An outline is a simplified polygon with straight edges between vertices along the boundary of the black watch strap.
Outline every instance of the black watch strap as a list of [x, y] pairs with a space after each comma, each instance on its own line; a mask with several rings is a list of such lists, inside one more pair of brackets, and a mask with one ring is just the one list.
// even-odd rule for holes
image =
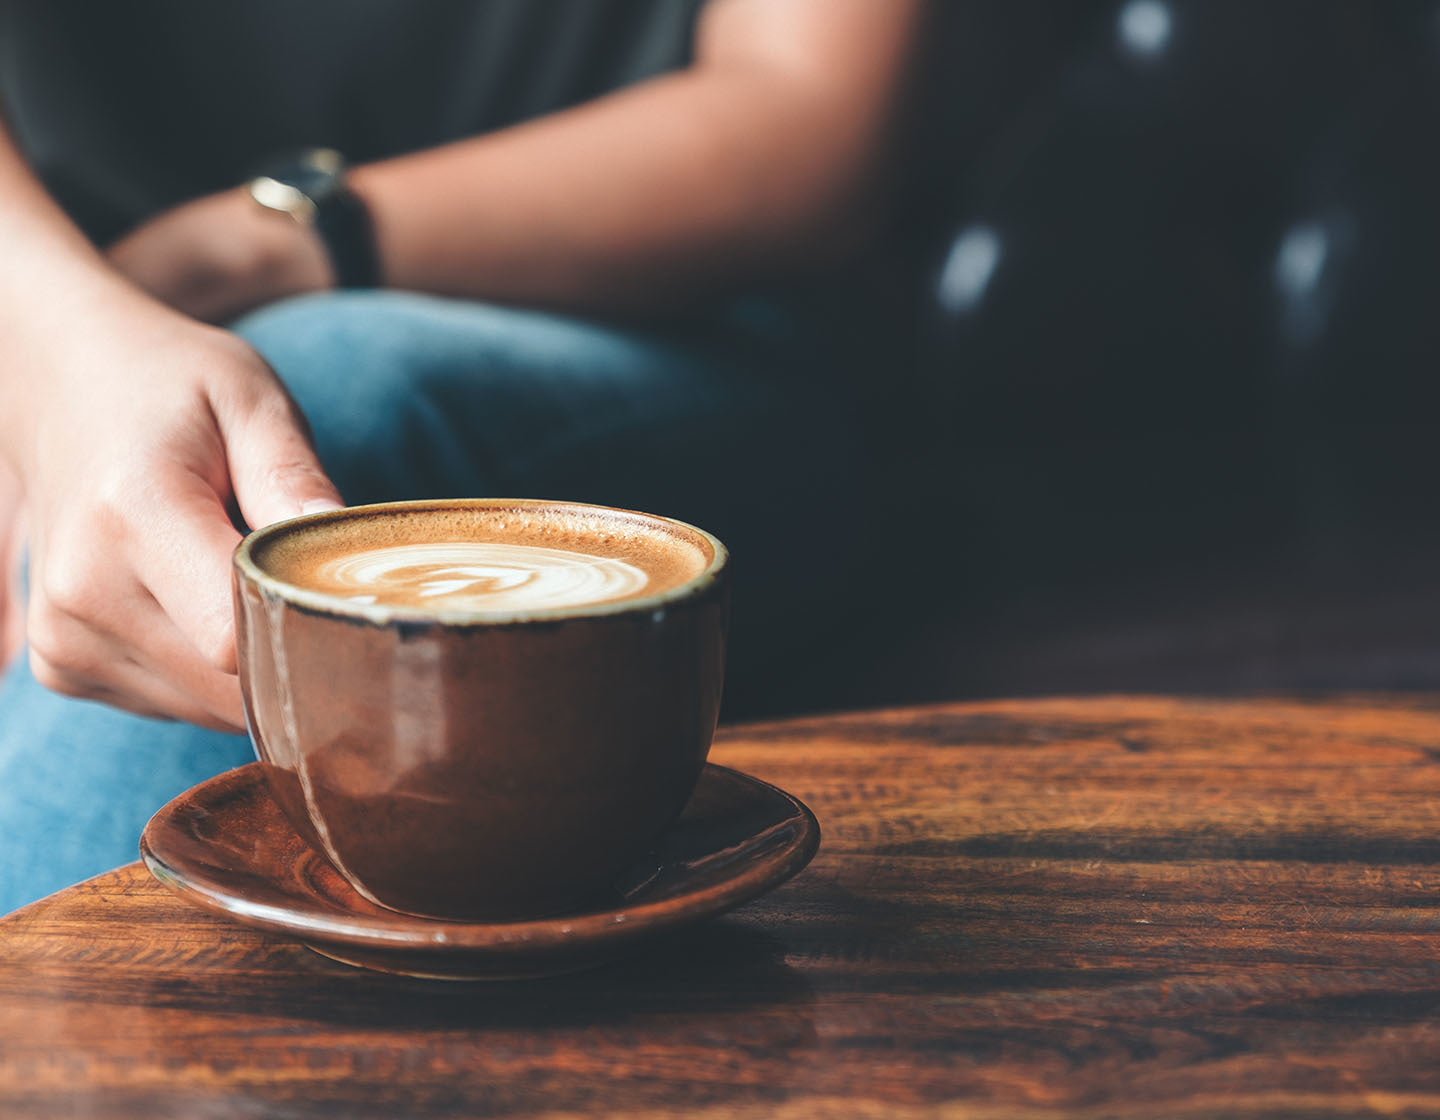
[[342, 186], [316, 201], [314, 228], [326, 246], [335, 274], [337, 288], [371, 288], [383, 286], [372, 222], [366, 205], [355, 193]]

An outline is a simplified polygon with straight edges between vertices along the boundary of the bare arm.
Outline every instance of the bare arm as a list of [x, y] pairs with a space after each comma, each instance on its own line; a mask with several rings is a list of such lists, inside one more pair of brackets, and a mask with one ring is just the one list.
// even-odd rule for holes
[[703, 14], [692, 67], [571, 110], [496, 134], [362, 169], [354, 182], [374, 214], [388, 281], [395, 286], [563, 307], [628, 309], [682, 300], [759, 272], [825, 262], [870, 232], [884, 133], [918, 8], [913, 0], [713, 0]]
[[[501, 131], [356, 169], [351, 182], [373, 212], [387, 284], [401, 288], [578, 311], [651, 312], [695, 301], [719, 289], [779, 271], [826, 265], [874, 232], [883, 191], [887, 138], [924, 0], [712, 0], [701, 15], [694, 65], [572, 109]], [[220, 248], [276, 222], [236, 191], [203, 199], [162, 217], [116, 247], [116, 262], [159, 295], [181, 305], [197, 287], [226, 289]], [[305, 232], [294, 226], [288, 263], [271, 252], [254, 255], [265, 266], [230, 280], [231, 299], [186, 308], [217, 320], [302, 287], [324, 287], [331, 282]], [[270, 287], [259, 273], [285, 277], [284, 287]]]
[[39, 681], [62, 692], [104, 700], [135, 711], [235, 729], [242, 725], [229, 592], [228, 556], [238, 538], [228, 512], [234, 504], [253, 525], [292, 515], [307, 501], [334, 501], [336, 495], [314, 459], [292, 406], [270, 369], [238, 338], [185, 317], [147, 296], [112, 268], [52, 202], [0, 126], [0, 355], [0, 457], [10, 473], [8, 488], [24, 494], [31, 550], [28, 632], [31, 662]]
[[[269, 300], [333, 283], [315, 234], [261, 211], [238, 189], [194, 201], [153, 219], [101, 257], [50, 200], [0, 128], [0, 329], [5, 365], [0, 375], [0, 450], [26, 496], [32, 551], [29, 635], [35, 672], [50, 687], [141, 711], [233, 728], [240, 720], [228, 591], [232, 507], [255, 526], [337, 498], [308, 447], [292, 405], [264, 363], [238, 339], [171, 310], [217, 321]], [[701, 23], [694, 66], [547, 119], [357, 170], [354, 184], [372, 208], [389, 283], [402, 288], [583, 310], [652, 311], [771, 270], [824, 262], [869, 232], [886, 130], [922, 0], [712, 0]]]

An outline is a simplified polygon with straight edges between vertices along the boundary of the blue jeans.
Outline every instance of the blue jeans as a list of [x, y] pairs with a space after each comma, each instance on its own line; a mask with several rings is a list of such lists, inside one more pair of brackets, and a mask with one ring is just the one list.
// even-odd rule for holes
[[[474, 495], [565, 498], [647, 510], [698, 523], [727, 541], [738, 563], [732, 651], [741, 656], [747, 633], [755, 635], [756, 673], [769, 673], [785, 654], [774, 625], [824, 590], [802, 567], [783, 562], [825, 526], [830, 501], [846, 494], [838, 468], [849, 461], [848, 410], [837, 358], [820, 353], [812, 337], [760, 312], [659, 331], [633, 331], [539, 313], [392, 292], [307, 296], [263, 309], [235, 326], [277, 370], [311, 424], [320, 458], [349, 503]], [[247, 738], [133, 716], [100, 704], [58, 696], [37, 684], [22, 655], [0, 684], [0, 914], [137, 857], [138, 836], [150, 814], [186, 788], [255, 757]]]

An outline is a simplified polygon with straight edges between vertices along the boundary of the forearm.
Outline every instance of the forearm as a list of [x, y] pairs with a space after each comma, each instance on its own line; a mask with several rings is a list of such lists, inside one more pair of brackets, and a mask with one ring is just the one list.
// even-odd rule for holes
[[793, 66], [761, 60], [702, 57], [695, 67], [518, 127], [355, 170], [352, 183], [372, 211], [387, 285], [464, 296], [580, 310], [632, 311], [674, 306], [735, 282], [794, 266], [824, 264], [870, 230], [881, 147], [912, 19], [887, 28], [893, 40], [869, 51], [856, 65], [871, 65], [875, 76], [840, 89]]
[[0, 455], [16, 466], [28, 432], [29, 406], [35, 392], [52, 374], [50, 358], [66, 347], [82, 346], [108, 322], [123, 323], [142, 305], [159, 313], [165, 313], [114, 271], [47, 193], [0, 122], [0, 318], [0, 338], [4, 343], [3, 365], [0, 369]]
[[[339, 502], [305, 435], [303, 421], [270, 368], [242, 340], [176, 313], [137, 288], [100, 255], [47, 195], [9, 138], [0, 136], [0, 508], [23, 489], [30, 563], [29, 598], [25, 623], [31, 669], [40, 683], [65, 694], [101, 700], [147, 716], [177, 718], [235, 732], [244, 726], [236, 678], [229, 562], [239, 535], [231, 519], [236, 511], [253, 527]], [[0, 661], [15, 646], [17, 615], [0, 585]], [[0, 581], [14, 540], [0, 524]]]
[[11, 340], [45, 332], [54, 323], [64, 321], [76, 305], [97, 293], [116, 294], [133, 291], [45, 191], [0, 119], [0, 246], [5, 247], [0, 262], [0, 335]]

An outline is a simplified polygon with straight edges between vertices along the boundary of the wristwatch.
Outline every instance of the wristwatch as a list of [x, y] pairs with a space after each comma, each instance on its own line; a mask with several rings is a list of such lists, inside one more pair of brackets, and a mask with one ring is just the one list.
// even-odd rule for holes
[[381, 277], [372, 224], [367, 210], [360, 198], [345, 185], [345, 157], [331, 148], [311, 148], [274, 157], [247, 184], [248, 191], [259, 205], [287, 216], [298, 223], [314, 228], [327, 250], [339, 288], [380, 287]]

